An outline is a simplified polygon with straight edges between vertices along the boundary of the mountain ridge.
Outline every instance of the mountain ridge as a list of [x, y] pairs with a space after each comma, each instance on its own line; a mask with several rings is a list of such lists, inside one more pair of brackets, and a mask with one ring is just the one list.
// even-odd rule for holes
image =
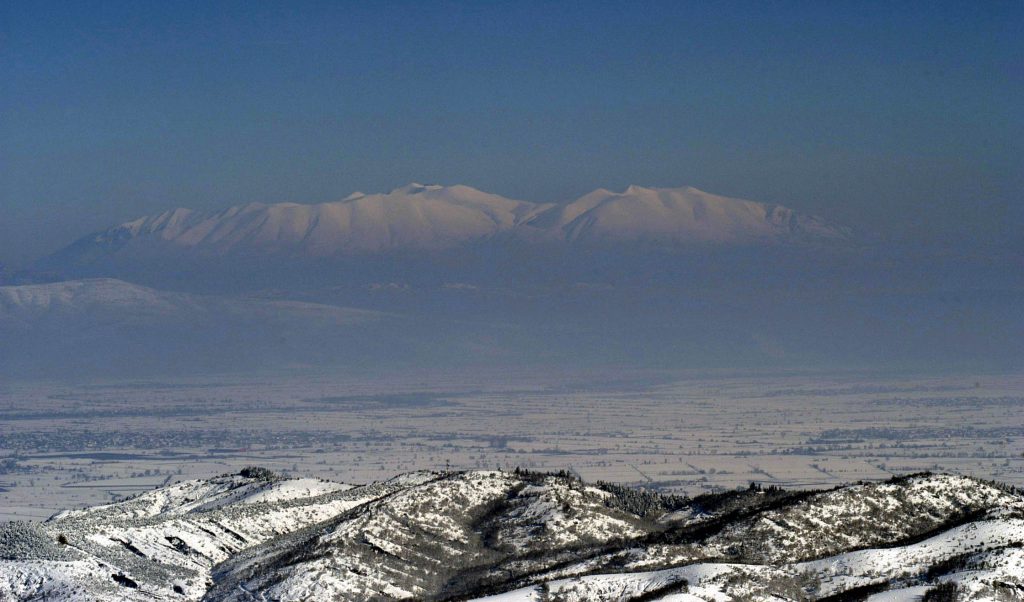
[[833, 243], [852, 239], [852, 230], [779, 206], [715, 195], [692, 188], [648, 188], [632, 185], [620, 193], [599, 189], [565, 203], [537, 203], [507, 198], [462, 185], [444, 186], [413, 183], [382, 194], [354, 193], [339, 201], [311, 204], [289, 203], [251, 203], [208, 212], [179, 208], [131, 220], [81, 238], [53, 254], [44, 263], [49, 266], [86, 266], [106, 257], [143, 254], [147, 252], [212, 255], [274, 255], [298, 258], [321, 258], [401, 252], [424, 252], [450, 250], [481, 243], [514, 241], [520, 244], [634, 244], [731, 246], [819, 242]]
[[403, 339], [407, 321], [393, 313], [293, 300], [199, 294], [155, 289], [110, 278], [97, 278], [28, 285], [0, 286], [0, 361], [8, 377], [24, 374], [122, 374], [133, 371], [220, 370], [264, 366], [301, 365], [320, 360], [328, 350], [351, 363], [390, 353], [382, 349], [381, 337], [397, 345]]
[[298, 301], [281, 301], [243, 298], [229, 299], [208, 295], [163, 291], [113, 278], [90, 278], [78, 280], [11, 286], [0, 286], [0, 324], [19, 321], [46, 313], [77, 313], [87, 311], [91, 308], [102, 307], [111, 312], [119, 312], [127, 318], [134, 312], [145, 314], [182, 314], [194, 319], [203, 313], [223, 308], [238, 313], [271, 314], [275, 312], [292, 311], [341, 325], [346, 325], [392, 317], [383, 312]]
[[587, 484], [565, 473], [514, 471], [414, 472], [369, 485], [355, 486], [316, 479], [280, 478], [264, 469], [248, 468], [238, 474], [176, 483], [112, 504], [60, 513], [41, 524], [0, 524], [0, 598], [88, 600], [190, 600], [221, 601], [336, 599], [504, 600], [517, 602], [606, 600], [741, 601], [854, 599], [858, 592], [889, 592], [900, 600], [935, 589], [953, 589], [961, 600], [1017, 599], [1024, 591], [1024, 499], [1012, 488], [962, 476], [924, 473], [821, 490], [791, 491], [757, 486], [690, 499], [605, 483]]

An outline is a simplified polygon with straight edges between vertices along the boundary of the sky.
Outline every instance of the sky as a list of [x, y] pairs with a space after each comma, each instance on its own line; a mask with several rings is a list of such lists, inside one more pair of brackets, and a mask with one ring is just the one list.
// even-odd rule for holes
[[173, 206], [215, 209], [246, 202], [319, 202], [343, 198], [353, 191], [384, 192], [410, 182], [468, 185], [514, 198], [536, 201], [569, 200], [597, 187], [692, 185], [715, 193], [783, 204], [899, 240], [1017, 243], [1024, 223], [1024, 2], [351, 2], [11, 2], [0, 2], [0, 262], [20, 266], [94, 230]]

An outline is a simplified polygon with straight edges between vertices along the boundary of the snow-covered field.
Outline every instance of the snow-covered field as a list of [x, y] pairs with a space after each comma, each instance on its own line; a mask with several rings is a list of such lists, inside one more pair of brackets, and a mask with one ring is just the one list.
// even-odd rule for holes
[[387, 375], [332, 375], [77, 384], [0, 382], [0, 519], [41, 520], [60, 510], [104, 503], [179, 480], [210, 477], [257, 463], [282, 472], [346, 482], [369, 482], [412, 470], [527, 468], [574, 471], [586, 479], [650, 486], [691, 494], [745, 486], [752, 481], [792, 488], [828, 486], [922, 470], [948, 471], [1024, 485], [1024, 413], [1020, 412], [1024, 379], [1020, 375], [898, 379], [854, 375], [730, 376], [619, 373], [572, 375], [529, 372], [454, 374], [422, 372]]

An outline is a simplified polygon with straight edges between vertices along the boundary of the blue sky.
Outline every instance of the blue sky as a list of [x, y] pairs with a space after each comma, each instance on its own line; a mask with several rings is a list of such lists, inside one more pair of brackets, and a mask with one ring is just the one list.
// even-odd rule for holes
[[357, 191], [382, 191], [413, 181], [466, 184], [508, 196], [540, 201], [569, 199], [597, 187], [693, 185], [713, 192], [789, 205], [900, 239], [1014, 241], [1024, 223], [1024, 118], [1024, 2], [600, 2], [570, 3], [526, 2], [60, 3], [11, 1], [0, 7], [0, 262], [21, 264], [90, 231], [168, 207], [218, 208], [247, 201], [326, 201]]

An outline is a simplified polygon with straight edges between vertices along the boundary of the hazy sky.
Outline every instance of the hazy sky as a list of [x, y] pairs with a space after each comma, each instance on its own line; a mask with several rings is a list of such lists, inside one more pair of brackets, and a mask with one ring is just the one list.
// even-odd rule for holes
[[18, 2], [0, 2], [0, 261], [19, 264], [97, 228], [174, 205], [211, 209], [248, 201], [319, 201], [339, 199], [354, 190], [383, 191], [412, 181], [464, 184], [526, 200], [562, 200], [601, 186], [620, 189], [631, 183], [658, 186], [693, 185], [713, 192], [784, 204], [899, 237], [1015, 240], [1024, 226], [1024, 118], [1024, 2], [764, 2], [406, 3]]

